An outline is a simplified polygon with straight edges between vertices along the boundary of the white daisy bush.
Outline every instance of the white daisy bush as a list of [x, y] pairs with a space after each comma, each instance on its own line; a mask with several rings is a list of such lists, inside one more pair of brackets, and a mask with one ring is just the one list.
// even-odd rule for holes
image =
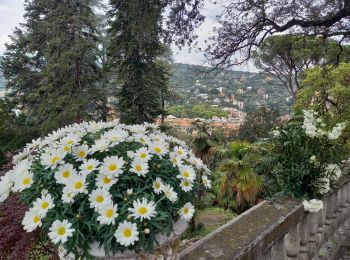
[[184, 142], [160, 132], [154, 124], [132, 125], [130, 126], [114, 122], [87, 122], [71, 125], [53, 132], [44, 138], [40, 138], [27, 145], [23, 152], [14, 157], [14, 168], [0, 178], [0, 202], [4, 202], [11, 192], [19, 192], [22, 202], [30, 206], [23, 220], [23, 228], [29, 233], [41, 227], [43, 238], [63, 247], [76, 256], [89, 256], [88, 252], [91, 244], [98, 242], [108, 254], [127, 249], [138, 251], [143, 250], [148, 251], [157, 246], [156, 233], [169, 234], [173, 223], [180, 219], [188, 221], [193, 217], [195, 211], [193, 201], [197, 191], [211, 187], [210, 172], [200, 159], [196, 158]]

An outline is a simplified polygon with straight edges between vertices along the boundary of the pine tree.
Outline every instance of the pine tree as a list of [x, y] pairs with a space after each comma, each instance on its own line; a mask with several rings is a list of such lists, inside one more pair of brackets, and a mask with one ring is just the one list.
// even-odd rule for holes
[[112, 8], [109, 13], [111, 27], [109, 31], [110, 42], [109, 51], [109, 59], [112, 67], [116, 68], [116, 74], [118, 90], [117, 96], [118, 100], [118, 110], [122, 122], [127, 123], [141, 123], [145, 121], [152, 122], [162, 113], [162, 106], [161, 101], [162, 93], [166, 92], [169, 75], [167, 68], [164, 63], [160, 61], [166, 50], [165, 46], [161, 42], [161, 38], [162, 26], [161, 28], [163, 6], [158, 1], [152, 0], [111, 0], [111, 4]]
[[85, 119], [94, 112], [95, 107], [94, 103], [98, 102], [100, 94], [96, 86], [96, 82], [99, 78], [99, 69], [96, 58], [97, 39], [94, 33], [95, 29], [95, 17], [89, 0], [69, 0], [59, 1], [51, 0], [46, 2], [46, 6], [49, 11], [46, 18], [44, 29], [47, 40], [45, 44], [45, 53], [46, 65], [42, 72], [42, 83], [38, 91], [36, 91], [36, 100], [40, 100], [40, 107], [37, 112], [37, 118], [47, 118], [43, 123], [42, 128], [44, 132], [71, 123]]
[[19, 29], [15, 31], [13, 44], [7, 46], [3, 64], [5, 78], [9, 80], [8, 87], [13, 97], [19, 98], [20, 104], [24, 106], [40, 127], [42, 134], [51, 130], [84, 119], [96, 116], [96, 107], [101, 105], [102, 94], [96, 83], [100, 76], [100, 69], [98, 65], [96, 52], [98, 43], [95, 33], [95, 17], [90, 0], [64, 0], [60, 1], [50, 0], [32, 0], [26, 2], [26, 23]]

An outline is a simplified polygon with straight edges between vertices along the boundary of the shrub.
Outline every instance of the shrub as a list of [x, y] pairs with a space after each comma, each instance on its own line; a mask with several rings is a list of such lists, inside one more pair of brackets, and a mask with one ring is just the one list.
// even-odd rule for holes
[[53, 132], [44, 138], [40, 138], [27, 145], [25, 150], [14, 158], [15, 166], [0, 181], [0, 201], [4, 201], [11, 191], [20, 193], [20, 201], [29, 206], [24, 216], [22, 223], [26, 232], [34, 232], [41, 226], [41, 238], [45, 242], [50, 241], [57, 245], [63, 245], [68, 252], [73, 252], [76, 257], [89, 257], [89, 248], [92, 243], [97, 242], [109, 253], [131, 249], [136, 251], [153, 249], [157, 244], [156, 233], [170, 233], [173, 222], [181, 218], [189, 222], [195, 212], [192, 203], [197, 193], [202, 189], [211, 185], [207, 175], [209, 171], [200, 160], [196, 158], [183, 142], [159, 132], [156, 126], [150, 124], [127, 126], [116, 122], [102, 123], [91, 122], [69, 126]]
[[273, 131], [274, 138], [270, 142], [271, 149], [259, 165], [260, 170], [266, 172], [266, 189], [269, 195], [279, 194], [308, 199], [327, 193], [331, 188], [335, 186], [342, 172], [340, 168], [340, 163], [343, 158], [343, 147], [338, 141], [346, 124], [340, 124], [331, 129], [327, 129], [321, 118], [317, 118], [317, 114], [312, 111], [304, 111], [304, 117], [302, 125], [296, 121], [293, 121], [279, 129]]

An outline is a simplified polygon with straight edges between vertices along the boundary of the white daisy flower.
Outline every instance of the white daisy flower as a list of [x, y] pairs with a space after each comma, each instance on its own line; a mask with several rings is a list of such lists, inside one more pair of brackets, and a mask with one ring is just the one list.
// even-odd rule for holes
[[73, 147], [72, 153], [73, 151], [74, 156], [76, 157], [78, 161], [82, 161], [85, 160], [85, 159], [90, 152], [89, 150], [89, 146], [85, 144], [79, 146]]
[[14, 183], [12, 177], [12, 171], [9, 171], [4, 175], [0, 177], [0, 203], [4, 201], [9, 197], [11, 190], [12, 187]]
[[73, 236], [73, 232], [76, 230], [70, 227], [72, 227], [72, 224], [67, 221], [69, 220], [62, 220], [64, 221], [56, 220], [55, 220], [49, 229], [51, 231], [48, 233], [49, 237], [54, 244], [58, 244], [60, 241], [62, 244], [66, 243], [69, 237]]
[[111, 202], [105, 205], [98, 211], [99, 215], [97, 219], [98, 220], [100, 224], [107, 224], [105, 225], [113, 224], [114, 226], [115, 222], [115, 218], [119, 217], [118, 216], [117, 209], [117, 204], [113, 205], [113, 203]]
[[175, 146], [173, 150], [175, 154], [181, 158], [183, 158], [187, 156], [187, 152], [186, 149], [180, 146]]
[[149, 150], [145, 147], [143, 147], [139, 149], [133, 153], [133, 157], [131, 158], [134, 158], [138, 160], [149, 161], [151, 159], [151, 155]]
[[42, 219], [41, 215], [37, 210], [33, 208], [26, 212], [22, 222], [22, 224], [24, 228], [27, 232], [31, 232], [35, 230], [37, 227], [41, 227], [42, 223]]
[[147, 129], [145, 125], [142, 125], [138, 124], [140, 125], [134, 124], [136, 125], [132, 125], [128, 126], [128, 127], [130, 131], [135, 133], [138, 134], [146, 133], [147, 131]]
[[193, 187], [193, 183], [190, 181], [186, 179], [182, 179], [180, 185], [181, 189], [186, 192], [191, 191]]
[[46, 168], [50, 168], [54, 169], [60, 164], [61, 164], [63, 160], [66, 155], [66, 152], [60, 149], [55, 149], [48, 152], [47, 152], [41, 156], [41, 164]]
[[162, 192], [163, 191], [165, 196], [172, 202], [176, 202], [178, 198], [178, 194], [174, 191], [173, 187], [172, 187], [168, 184], [163, 184], [162, 188]]
[[70, 134], [66, 134], [68, 135], [62, 138], [60, 143], [63, 145], [67, 145], [71, 147], [74, 146], [75, 146], [79, 143], [80, 139], [78, 136], [72, 133], [68, 133]]
[[202, 182], [205, 187], [209, 189], [211, 188], [211, 180], [208, 179], [208, 177], [204, 175], [203, 177], [202, 175]]
[[182, 165], [182, 162], [181, 157], [179, 157], [176, 153], [172, 152], [170, 154], [169, 152], [170, 160], [175, 168], [176, 165], [177, 167], [178, 165], [178, 167]]
[[74, 202], [74, 198], [76, 194], [76, 193], [69, 191], [67, 187], [65, 187], [63, 188], [63, 192], [61, 198], [61, 199], [63, 203], [70, 204]]
[[103, 152], [108, 150], [110, 142], [108, 140], [104, 139], [98, 139], [100, 140], [96, 140], [94, 145], [92, 145], [91, 150], [92, 154], [94, 152]]
[[177, 178], [180, 178], [192, 181], [193, 182], [196, 177], [196, 174], [194, 170], [191, 166], [181, 166], [180, 168], [179, 166], [180, 174], [181, 175], [177, 175]]
[[31, 166], [32, 162], [27, 159], [23, 160], [17, 163], [13, 169], [13, 171], [15, 175], [20, 174], [24, 174], [29, 173]]
[[122, 129], [112, 129], [105, 133], [102, 138], [107, 140], [112, 143], [113, 146], [118, 144], [121, 142], [123, 142], [128, 138], [129, 134], [128, 132]]
[[135, 141], [141, 143], [141, 144], [145, 144], [149, 142], [150, 140], [148, 136], [144, 134], [140, 133], [141, 134], [135, 134], [130, 138], [128, 138], [132, 141]]
[[27, 148], [24, 148], [22, 152], [18, 153], [18, 154], [13, 156], [12, 160], [13, 164], [16, 164], [23, 160], [27, 158], [27, 160], [31, 161], [33, 159], [31, 155], [31, 150]]
[[90, 160], [85, 161], [79, 166], [79, 170], [80, 170], [82, 174], [88, 175], [89, 174], [95, 170], [96, 170], [100, 163], [98, 160], [94, 159], [88, 159]]
[[102, 208], [107, 204], [110, 203], [112, 198], [111, 195], [106, 189], [99, 188], [97, 189], [92, 191], [90, 195], [89, 194], [90, 207], [96, 210], [98, 210]]
[[193, 205], [189, 202], [185, 204], [180, 210], [180, 217], [185, 220], [188, 221], [193, 217], [195, 210]]
[[55, 207], [54, 201], [51, 195], [52, 194], [48, 194], [44, 196], [41, 196], [43, 197], [37, 199], [33, 204], [33, 208], [37, 210], [42, 217], [45, 217], [48, 211], [49, 210]]
[[134, 223], [123, 220], [125, 221], [119, 224], [114, 236], [115, 236], [118, 243], [126, 247], [130, 245], [134, 245], [135, 242], [139, 240], [139, 236], [138, 238], [139, 233], [137, 230], [137, 225]]
[[142, 202], [138, 199], [133, 201], [133, 208], [128, 208], [128, 210], [132, 213], [131, 216], [132, 216], [136, 219], [140, 218], [142, 222], [144, 218], [145, 219], [150, 219], [156, 215], [157, 214], [156, 209], [156, 207], [154, 201], [152, 201], [148, 202], [146, 198], [142, 198]]
[[117, 177], [123, 172], [122, 169], [123, 166], [125, 162], [123, 158], [121, 157], [115, 156], [111, 156], [105, 158], [101, 166], [100, 167], [100, 171], [104, 174], [110, 176], [108, 175], [113, 175]]
[[42, 140], [44, 140], [40, 137], [37, 139], [33, 139], [30, 144], [29, 142], [26, 146], [26, 148], [31, 149], [29, 150], [34, 149], [38, 149], [42, 144]]
[[29, 172], [30, 173], [27, 173], [19, 175], [14, 175], [14, 182], [13, 191], [15, 192], [19, 192], [23, 191], [23, 190], [28, 188], [32, 185], [33, 181], [33, 173]]
[[168, 144], [165, 142], [160, 142], [156, 141], [149, 144], [149, 148], [150, 152], [159, 156], [160, 158], [170, 151], [168, 149]]
[[139, 176], [145, 177], [144, 176], [148, 173], [149, 167], [147, 161], [138, 160], [134, 160], [131, 164], [131, 166], [130, 171], [135, 173]]
[[83, 176], [76, 174], [75, 176], [74, 174], [68, 183], [66, 183], [67, 191], [67, 193], [72, 193], [76, 194], [81, 193], [86, 193], [87, 191], [87, 185], [85, 176]]
[[97, 187], [107, 189], [107, 190], [119, 180], [114, 176], [108, 176], [102, 173], [99, 173], [96, 177], [95, 182], [96, 180], [96, 185]]
[[77, 175], [77, 171], [74, 168], [72, 164], [62, 164], [55, 173], [55, 176], [54, 174], [57, 183], [64, 184], [68, 183], [72, 178], [72, 177]]
[[156, 194], [160, 194], [162, 192], [163, 184], [161, 179], [160, 178], [156, 178], [156, 180], [154, 181], [152, 186], [154, 191]]

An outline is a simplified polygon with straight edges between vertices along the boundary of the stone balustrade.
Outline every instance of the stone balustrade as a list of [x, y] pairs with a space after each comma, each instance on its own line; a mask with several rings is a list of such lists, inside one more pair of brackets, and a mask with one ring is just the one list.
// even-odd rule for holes
[[305, 212], [300, 200], [292, 199], [284, 199], [273, 201], [265, 201], [247, 211], [212, 233], [197, 242], [188, 248], [181, 252], [180, 259], [186, 260], [217, 259], [255, 259], [264, 260], [268, 259], [279, 260], [305, 260], [309, 259], [320, 260], [330, 260], [334, 258], [342, 245], [350, 240], [350, 180], [345, 176], [341, 181], [340, 187], [323, 198], [324, 205], [324, 209], [316, 213], [311, 213]]

